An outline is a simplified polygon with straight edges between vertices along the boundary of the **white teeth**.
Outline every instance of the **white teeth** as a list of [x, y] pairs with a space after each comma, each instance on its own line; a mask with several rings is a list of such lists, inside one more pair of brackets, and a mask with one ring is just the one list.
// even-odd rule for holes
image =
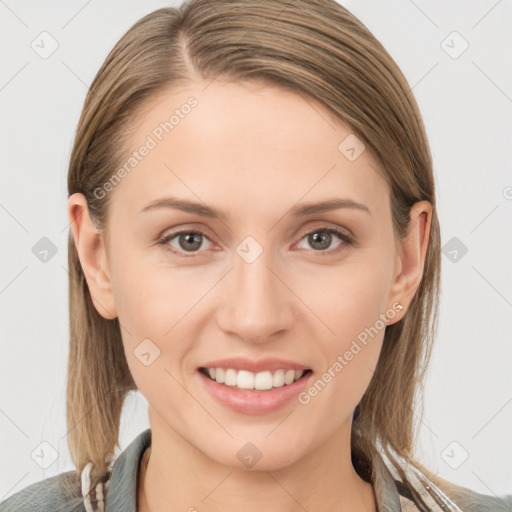
[[273, 387], [282, 387], [284, 384], [284, 376], [285, 374], [284, 370], [278, 370], [274, 373], [272, 383]]
[[233, 369], [227, 369], [225, 373], [225, 381], [224, 383], [229, 386], [236, 386], [237, 384], [237, 372]]
[[284, 381], [286, 385], [287, 385], [291, 384], [294, 380], [295, 372], [294, 370], [289, 370], [285, 372]]
[[254, 374], [250, 372], [244, 370], [240, 370], [237, 375], [236, 382], [236, 387], [243, 389], [254, 389]]
[[256, 374], [254, 388], [258, 390], [267, 390], [273, 388], [273, 379], [272, 375], [270, 371], [263, 371], [265, 372], [260, 372]]
[[219, 383], [224, 383], [225, 381], [225, 370], [222, 368], [216, 368], [215, 371], [215, 380]]
[[273, 372], [269, 371], [264, 371], [255, 373], [244, 370], [227, 369], [219, 368], [206, 368], [207, 372], [212, 380], [222, 384], [243, 389], [267, 390], [280, 387], [291, 384], [301, 378], [305, 370], [288, 370], [280, 369]]

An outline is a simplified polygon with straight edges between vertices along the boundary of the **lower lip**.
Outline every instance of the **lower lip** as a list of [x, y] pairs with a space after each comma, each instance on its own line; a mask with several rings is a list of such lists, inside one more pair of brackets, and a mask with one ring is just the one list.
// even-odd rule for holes
[[197, 371], [199, 375], [210, 394], [220, 403], [237, 412], [252, 415], [259, 415], [269, 413], [279, 409], [289, 402], [303, 390], [312, 374], [311, 372], [291, 384], [265, 391], [251, 390], [243, 391], [217, 382], [204, 375], [201, 371]]

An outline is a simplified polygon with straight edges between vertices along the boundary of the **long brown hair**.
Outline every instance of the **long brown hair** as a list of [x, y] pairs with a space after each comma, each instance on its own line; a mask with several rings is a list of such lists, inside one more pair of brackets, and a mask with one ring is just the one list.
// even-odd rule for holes
[[[386, 50], [364, 25], [347, 10], [333, 0], [214, 0], [190, 0], [178, 8], [163, 8], [150, 13], [132, 26], [113, 48], [95, 78], [86, 97], [71, 155], [68, 179], [68, 195], [79, 192], [85, 195], [92, 218], [101, 230], [107, 227], [109, 196], [99, 197], [93, 192], [112, 177], [129, 149], [126, 143], [131, 123], [147, 102], [165, 89], [197, 77], [207, 81], [219, 77], [238, 82], [253, 80], [278, 86], [316, 100], [349, 126], [378, 160], [389, 185], [393, 227], [398, 241], [405, 236], [412, 204], [426, 199], [433, 207], [428, 248], [422, 281], [403, 319], [386, 327], [382, 350], [374, 375], [354, 414], [351, 451], [359, 459], [369, 461], [377, 446], [392, 457], [394, 452], [426, 470], [413, 456], [417, 425], [413, 420], [421, 404], [418, 400], [436, 329], [440, 279], [440, 231], [437, 216], [432, 161], [423, 121], [407, 80]], [[117, 443], [123, 402], [128, 392], [136, 388], [125, 358], [118, 319], [106, 321], [94, 308], [70, 231], [69, 242], [69, 281], [70, 343], [67, 392], [67, 416], [70, 452], [79, 473], [89, 461], [93, 463], [92, 483], [105, 476]]]

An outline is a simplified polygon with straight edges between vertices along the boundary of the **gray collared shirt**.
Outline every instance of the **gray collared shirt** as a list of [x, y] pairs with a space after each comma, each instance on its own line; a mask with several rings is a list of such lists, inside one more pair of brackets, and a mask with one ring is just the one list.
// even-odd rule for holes
[[[512, 495], [504, 495], [494, 497], [477, 493], [468, 489], [443, 480], [442, 490], [429, 481], [429, 485], [420, 490], [420, 495], [424, 496], [426, 505], [420, 503], [418, 498], [414, 498], [400, 481], [394, 479], [383, 458], [377, 457], [373, 462], [375, 473], [372, 483], [379, 512], [453, 511], [474, 512], [512, 512]], [[87, 512], [81, 492], [81, 483], [76, 471], [69, 471], [28, 486], [0, 503], [0, 512]], [[104, 512], [137, 512], [137, 481], [142, 456], [151, 443], [151, 430], [148, 428], [136, 437], [115, 461], [110, 477]], [[89, 495], [95, 495], [93, 490]]]

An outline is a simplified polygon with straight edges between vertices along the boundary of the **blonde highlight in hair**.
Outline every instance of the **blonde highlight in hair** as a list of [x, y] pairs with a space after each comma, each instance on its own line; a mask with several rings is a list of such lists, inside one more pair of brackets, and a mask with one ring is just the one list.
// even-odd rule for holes
[[[436, 331], [440, 280], [440, 238], [431, 155], [420, 111], [405, 77], [383, 46], [357, 18], [333, 0], [295, 0], [291, 2], [272, 0], [189, 0], [179, 8], [162, 8], [143, 17], [119, 40], [96, 75], [85, 100], [72, 151], [68, 177], [68, 193], [82, 192], [87, 200], [90, 213], [99, 230], [107, 230], [109, 196], [98, 200], [93, 191], [109, 180], [123, 160], [136, 119], [146, 103], [165, 90], [199, 79], [207, 81], [217, 78], [235, 82], [256, 81], [286, 89], [318, 102], [329, 110], [335, 118], [347, 124], [375, 158], [389, 186], [393, 227], [398, 241], [405, 236], [413, 204], [424, 199], [432, 204], [430, 232], [423, 277], [404, 319], [386, 327], [382, 351], [370, 385], [356, 409], [353, 420], [352, 449], [359, 459], [369, 462], [375, 450], [384, 450], [392, 460], [395, 453], [412, 461], [424, 472], [432, 474], [414, 459], [415, 436], [414, 411], [421, 404], [418, 400]], [[70, 344], [67, 393], [67, 415], [70, 450], [78, 472], [92, 461], [91, 482], [98, 482], [106, 473], [118, 440], [122, 406], [127, 393], [136, 388], [124, 354], [119, 321], [104, 319], [94, 307], [73, 241], [69, 236], [69, 260]]]

